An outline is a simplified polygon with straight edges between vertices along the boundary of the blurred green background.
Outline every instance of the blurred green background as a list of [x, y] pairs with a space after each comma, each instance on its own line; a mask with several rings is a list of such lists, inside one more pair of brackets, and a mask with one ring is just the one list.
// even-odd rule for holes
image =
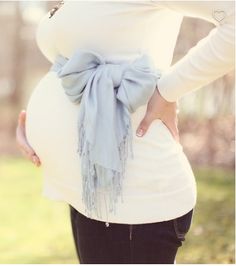
[[[53, 202], [41, 196], [41, 187], [42, 183], [41, 170], [37, 168], [29, 162], [23, 159], [6, 157], [1, 159], [0, 166], [1, 179], [0, 196], [1, 224], [0, 229], [1, 240], [0, 241], [0, 263], [78, 263], [76, 256], [71, 230], [69, 216], [69, 209], [67, 204], [62, 202]], [[234, 250], [234, 172], [231, 170], [224, 170], [215, 168], [201, 167], [193, 170], [196, 174], [198, 193], [198, 201], [195, 211], [192, 225], [183, 245], [179, 250], [176, 259], [177, 263], [198, 263], [202, 264], [211, 263], [235, 263]]]
[[[0, 263], [78, 263], [76, 256], [69, 219], [69, 209], [67, 203], [51, 201], [41, 196], [42, 180], [41, 169], [36, 167], [23, 156], [17, 147], [15, 139], [18, 112], [25, 107], [30, 95], [42, 76], [48, 71], [50, 64], [39, 51], [35, 41], [35, 32], [39, 19], [59, 1], [0, 1], [0, 25], [2, 37], [0, 47], [0, 162]], [[181, 143], [195, 173], [198, 191], [198, 197], [192, 226], [177, 256], [177, 263], [199, 263], [203, 264], [214, 263], [235, 263], [235, 158], [234, 154], [235, 120], [234, 106], [235, 98], [234, 92], [235, 76], [233, 71], [204, 87], [183, 97], [179, 102], [179, 127]], [[185, 17], [183, 21], [176, 45], [172, 64], [179, 60], [193, 46], [212, 29], [213, 25], [200, 19]]]

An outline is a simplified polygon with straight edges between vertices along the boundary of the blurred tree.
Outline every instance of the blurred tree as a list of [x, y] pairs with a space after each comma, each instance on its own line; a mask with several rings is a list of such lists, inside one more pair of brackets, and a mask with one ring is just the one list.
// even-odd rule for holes
[[[2, 152], [18, 153], [15, 143], [11, 140], [15, 139], [15, 131], [19, 110], [25, 107], [30, 96], [33, 90], [41, 78], [49, 68], [50, 64], [41, 53], [38, 48], [35, 38], [35, 32], [40, 18], [54, 7], [61, 2], [59, 1], [0, 1], [1, 43], [0, 55], [1, 59], [0, 70], [0, 84], [1, 88], [0, 93], [0, 156]], [[235, 80], [234, 71], [226, 75], [198, 90], [183, 97], [180, 101], [179, 128], [181, 132], [181, 138], [185, 151], [192, 162], [199, 164], [205, 164], [220, 165], [230, 167], [234, 167], [234, 106], [234, 92]], [[181, 27], [174, 53], [173, 64], [183, 57], [188, 51], [192, 47], [201, 39], [205, 37], [214, 26], [212, 24], [200, 19], [185, 17]]]
[[52, 9], [55, 5], [59, 3], [61, 1], [47, 1], [47, 6], [48, 10]]
[[[10, 97], [9, 96], [10, 103], [12, 106], [12, 110], [14, 110], [14, 112], [18, 112], [19, 106], [21, 105], [21, 101], [23, 93], [22, 94], [22, 89], [24, 78], [24, 65], [25, 51], [21, 35], [24, 24], [20, 7], [20, 1], [16, 1], [14, 2], [15, 10], [15, 23], [12, 46], [13, 45], [14, 46], [12, 50], [12, 73], [11, 77], [12, 77], [11, 83], [13, 88]], [[17, 116], [16, 114], [13, 114], [13, 117], [11, 125], [10, 132], [11, 134], [15, 135], [15, 128]]]

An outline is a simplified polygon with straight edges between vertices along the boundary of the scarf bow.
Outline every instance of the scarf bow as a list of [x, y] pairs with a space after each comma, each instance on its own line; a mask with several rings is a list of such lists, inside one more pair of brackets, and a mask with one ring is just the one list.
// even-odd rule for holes
[[[101, 55], [93, 51], [78, 49], [69, 59], [59, 54], [58, 54], [50, 70], [55, 71], [60, 79], [63, 88], [70, 101], [76, 104], [80, 103], [80, 107], [78, 125], [78, 132], [79, 138], [77, 151], [81, 157], [81, 168], [83, 191], [82, 198], [89, 216], [92, 210], [96, 210], [97, 217], [100, 211], [98, 192], [109, 197], [109, 211], [115, 211], [115, 205], [119, 195], [122, 195], [122, 180], [125, 175], [126, 162], [130, 151], [132, 159], [133, 157], [132, 138], [132, 130], [130, 114], [136, 111], [139, 106], [146, 104], [152, 95], [157, 85], [157, 79], [161, 77], [161, 72], [155, 68], [148, 55], [143, 54], [132, 61], [126, 61], [119, 63], [105, 61]], [[107, 199], [104, 197], [106, 205]]]

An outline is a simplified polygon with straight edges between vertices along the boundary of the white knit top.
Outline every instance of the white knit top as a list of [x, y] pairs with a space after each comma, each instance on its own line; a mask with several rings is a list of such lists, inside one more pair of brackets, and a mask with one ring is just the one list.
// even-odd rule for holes
[[[100, 53], [108, 60], [133, 59], [141, 52], [145, 52], [151, 56], [156, 67], [162, 70], [163, 74], [158, 83], [159, 91], [167, 101], [175, 101], [188, 92], [203, 86], [233, 69], [234, 63], [234, 1], [228, 1], [204, 1], [188, 2], [144, 0], [111, 0], [107, 1], [91, 0], [79, 1], [66, 1], [56, 13], [49, 19], [49, 12], [45, 14], [39, 23], [36, 34], [36, 39], [39, 49], [52, 64], [58, 52], [69, 58], [77, 48], [91, 49]], [[157, 222], [176, 218], [186, 213], [195, 206], [197, 197], [196, 181], [192, 169], [181, 144], [176, 142], [169, 130], [160, 119], [154, 120], [145, 135], [140, 138], [135, 135], [135, 131], [145, 114], [147, 105], [143, 105], [131, 116], [133, 131], [133, 143], [134, 159], [127, 160], [126, 176], [123, 187], [123, 202], [118, 202], [116, 214], [105, 217], [105, 205], [102, 218], [98, 218], [95, 213], [92, 218], [96, 220], [133, 224]], [[48, 71], [41, 79], [33, 91], [27, 105], [26, 131], [27, 139], [38, 155], [42, 163], [41, 167], [43, 172], [43, 195], [50, 199], [63, 201], [69, 203], [80, 212], [85, 215], [84, 206], [82, 202], [82, 185], [80, 159], [76, 153], [77, 143], [77, 126], [79, 106], [71, 103], [66, 96], [60, 82], [55, 73]], [[202, 18], [213, 23], [216, 27], [181, 59], [175, 64], [171, 66], [173, 53], [183, 16], [190, 16]]]

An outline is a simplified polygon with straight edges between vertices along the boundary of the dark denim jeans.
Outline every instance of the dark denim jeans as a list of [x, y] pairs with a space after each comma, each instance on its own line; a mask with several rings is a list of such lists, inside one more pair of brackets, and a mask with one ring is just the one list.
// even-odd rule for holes
[[140, 224], [125, 224], [111, 223], [107, 224], [104, 222], [88, 218], [80, 213], [69, 204], [72, 230], [78, 258], [81, 264], [140, 264], [152, 264], [156, 263], [161, 264], [174, 264], [177, 251], [182, 244], [188, 231], [192, 223], [193, 209], [184, 215], [171, 220], [160, 222]]

